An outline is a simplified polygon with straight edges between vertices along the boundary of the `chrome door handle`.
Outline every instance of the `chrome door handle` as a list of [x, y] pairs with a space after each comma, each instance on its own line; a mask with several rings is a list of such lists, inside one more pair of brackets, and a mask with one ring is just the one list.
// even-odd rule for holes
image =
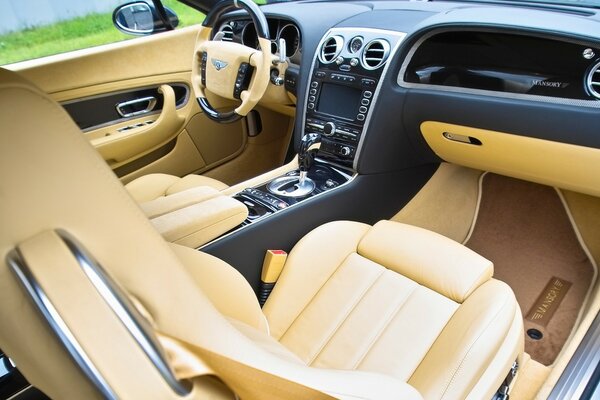
[[116, 110], [120, 116], [126, 118], [144, 114], [148, 113], [153, 110], [158, 100], [153, 96], [145, 97], [124, 102], [118, 103], [116, 105]]

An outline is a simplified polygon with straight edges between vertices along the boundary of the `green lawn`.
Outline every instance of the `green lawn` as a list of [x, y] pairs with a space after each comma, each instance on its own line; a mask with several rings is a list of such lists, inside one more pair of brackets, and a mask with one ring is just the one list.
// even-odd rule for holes
[[[16, 62], [99, 45], [133, 38], [136, 36], [126, 35], [120, 32], [112, 25], [112, 13], [94, 14], [41, 27], [0, 35], [0, 65]], [[203, 14], [175, 0], [163, 0], [163, 4], [175, 11], [180, 21], [179, 27], [187, 26], [201, 22], [204, 18]]]

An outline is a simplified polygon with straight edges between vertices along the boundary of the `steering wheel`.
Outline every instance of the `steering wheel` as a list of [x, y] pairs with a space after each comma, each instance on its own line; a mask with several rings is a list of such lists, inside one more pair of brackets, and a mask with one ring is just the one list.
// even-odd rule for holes
[[[258, 6], [250, 0], [223, 0], [214, 6], [204, 20], [196, 42], [194, 53], [192, 71], [192, 86], [200, 106], [209, 118], [218, 122], [227, 123], [236, 121], [249, 113], [263, 96], [269, 83], [272, 58], [268, 24], [265, 16]], [[213, 27], [223, 14], [241, 8], [245, 10], [250, 14], [256, 29], [260, 49], [256, 49], [237, 43], [211, 40]], [[233, 110], [226, 112], [218, 112], [211, 106], [206, 97], [205, 89], [219, 96], [234, 100], [241, 100], [241, 104]]]

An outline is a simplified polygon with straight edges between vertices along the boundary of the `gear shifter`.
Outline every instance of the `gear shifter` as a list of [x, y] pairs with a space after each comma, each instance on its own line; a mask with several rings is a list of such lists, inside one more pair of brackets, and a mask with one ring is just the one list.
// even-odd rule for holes
[[299, 159], [299, 183], [301, 187], [304, 183], [308, 172], [313, 164], [315, 156], [320, 146], [321, 142], [321, 135], [317, 133], [308, 133], [302, 137], [300, 150], [298, 155]]
[[300, 150], [298, 155], [299, 165], [299, 175], [296, 175], [295, 172], [275, 179], [268, 184], [268, 190], [272, 193], [278, 196], [292, 197], [297, 198], [309, 195], [313, 192], [316, 186], [315, 182], [311, 179], [307, 177], [307, 174], [313, 164], [314, 159], [321, 142], [321, 135], [317, 133], [308, 133], [302, 139]]

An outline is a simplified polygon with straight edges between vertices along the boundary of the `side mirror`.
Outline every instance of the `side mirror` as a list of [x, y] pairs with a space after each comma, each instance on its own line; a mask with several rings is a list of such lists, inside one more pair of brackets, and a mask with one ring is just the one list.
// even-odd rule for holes
[[[154, 5], [141, 1], [134, 1], [136, 2], [127, 3], [116, 8], [113, 13], [113, 23], [118, 30], [126, 34], [141, 35], [147, 35], [164, 31], [169, 30], [164, 23]], [[169, 22], [173, 28], [179, 25], [179, 20], [175, 12], [164, 6]]]

